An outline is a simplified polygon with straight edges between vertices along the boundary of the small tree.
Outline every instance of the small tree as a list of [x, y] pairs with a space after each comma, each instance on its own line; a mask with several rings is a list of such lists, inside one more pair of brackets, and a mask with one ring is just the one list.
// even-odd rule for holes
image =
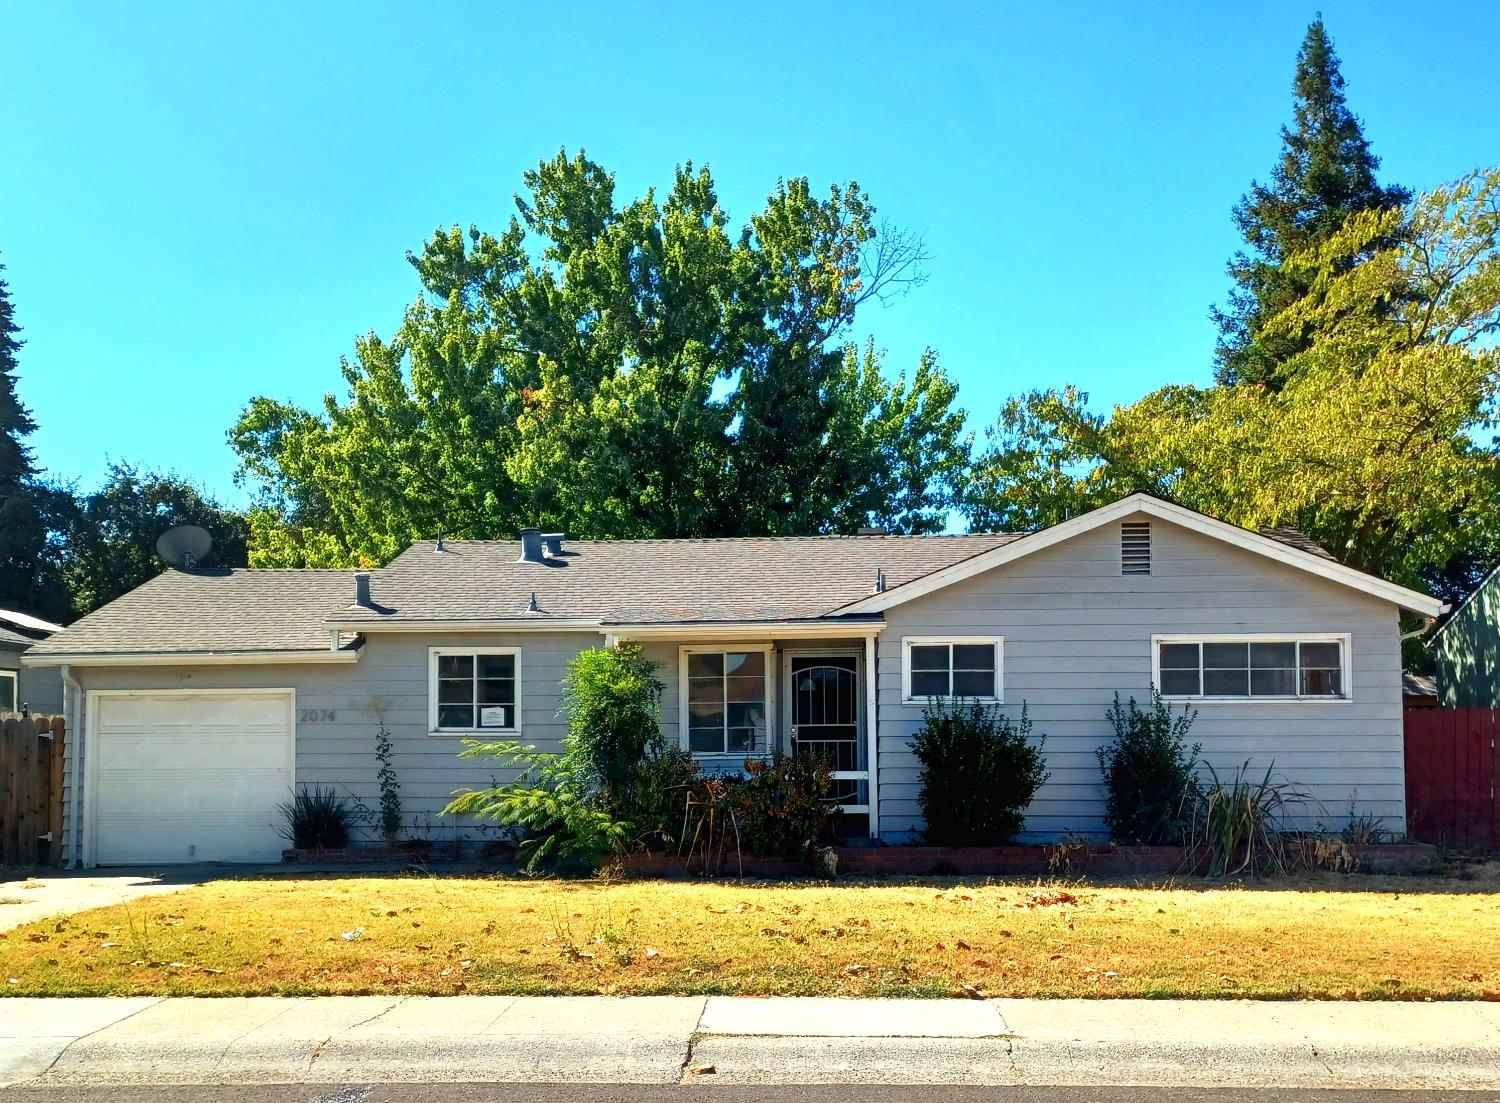
[[1042, 753], [1045, 737], [1030, 741], [1031, 723], [1024, 703], [1018, 724], [1001, 714], [997, 706], [961, 701], [933, 702], [924, 710], [924, 724], [912, 741], [912, 749], [922, 767], [920, 800], [930, 844], [945, 846], [998, 845], [1011, 841], [1024, 824], [1024, 812], [1049, 776]]
[[1117, 692], [1106, 714], [1116, 733], [1113, 740], [1096, 751], [1107, 794], [1105, 820], [1114, 842], [1143, 845], [1176, 845], [1182, 841], [1200, 792], [1197, 767], [1200, 744], [1187, 745], [1185, 739], [1198, 713], [1186, 706], [1175, 716], [1154, 688], [1149, 709], [1141, 710], [1133, 697], [1123, 707]]
[[461, 758], [492, 757], [520, 773], [510, 784], [458, 793], [444, 811], [451, 814], [472, 814], [522, 830], [528, 869], [547, 861], [581, 860], [594, 867], [625, 851], [633, 840], [628, 819], [638, 767], [648, 755], [661, 755], [660, 702], [663, 685], [656, 675], [657, 664], [645, 659], [638, 644], [582, 651], [571, 662], [562, 688], [570, 726], [559, 755], [511, 740], [488, 743], [468, 739]]

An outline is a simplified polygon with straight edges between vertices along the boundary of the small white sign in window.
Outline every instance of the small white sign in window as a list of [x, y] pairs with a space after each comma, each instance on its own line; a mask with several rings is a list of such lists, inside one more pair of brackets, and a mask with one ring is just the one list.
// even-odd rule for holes
[[480, 727], [497, 727], [502, 728], [509, 727], [509, 706], [486, 706], [480, 708]]

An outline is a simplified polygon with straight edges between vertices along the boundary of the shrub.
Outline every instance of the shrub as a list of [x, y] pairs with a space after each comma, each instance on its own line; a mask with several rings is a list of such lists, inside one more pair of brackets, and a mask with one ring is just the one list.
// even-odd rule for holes
[[399, 792], [400, 787], [393, 764], [392, 744], [384, 710], [377, 712], [377, 723], [375, 735], [376, 757], [378, 763], [377, 778], [379, 793], [379, 817], [382, 835], [387, 844], [394, 846], [399, 840], [402, 827], [402, 813]]
[[1309, 797], [1284, 779], [1273, 778], [1274, 761], [1258, 780], [1251, 772], [1248, 760], [1228, 780], [1221, 780], [1212, 766], [1208, 764], [1209, 784], [1198, 795], [1185, 838], [1187, 865], [1212, 877], [1243, 873], [1285, 873], [1299, 862], [1299, 851], [1289, 846], [1284, 823], [1291, 809], [1307, 801]]
[[659, 760], [670, 765], [660, 734], [659, 710], [662, 685], [655, 673], [658, 665], [643, 658], [638, 644], [583, 651], [573, 658], [562, 687], [570, 726], [559, 755], [511, 740], [488, 743], [467, 739], [461, 757], [492, 757], [519, 773], [511, 783], [459, 793], [444, 812], [473, 815], [521, 830], [527, 869], [577, 859], [595, 868], [630, 848], [635, 830], [627, 815], [634, 811], [659, 815], [660, 791], [648, 799], [639, 786], [643, 761]]
[[928, 704], [923, 725], [911, 743], [921, 767], [919, 800], [927, 826], [927, 840], [936, 846], [1001, 845], [1011, 840], [1023, 826], [1025, 810], [1048, 777], [1041, 748], [1046, 737], [1030, 742], [1031, 722], [1024, 703], [1018, 725], [1000, 713], [998, 706], [959, 701]]
[[596, 791], [606, 803], [625, 802], [643, 759], [663, 752], [660, 724], [661, 697], [664, 686], [656, 673], [660, 665], [644, 658], [640, 645], [624, 644], [609, 648], [584, 650], [573, 657], [562, 684], [564, 709], [568, 716], [570, 751], [586, 788]]
[[804, 752], [771, 760], [746, 760], [746, 775], [735, 784], [741, 847], [747, 854], [795, 859], [805, 858], [830, 832], [832, 813], [827, 798], [831, 785], [831, 771], [826, 759]]
[[683, 839], [686, 799], [700, 779], [698, 766], [692, 755], [682, 748], [673, 746], [648, 755], [635, 766], [630, 784], [619, 800], [619, 814], [632, 825], [632, 843], [647, 850], [675, 850]]
[[290, 800], [280, 803], [278, 809], [286, 822], [278, 831], [298, 849], [339, 849], [348, 845], [355, 814], [344, 797], [335, 790], [316, 785], [310, 789], [305, 785], [298, 791], [294, 792]]
[[1113, 740], [1096, 752], [1106, 791], [1105, 821], [1114, 842], [1141, 845], [1180, 845], [1201, 789], [1197, 774], [1199, 744], [1186, 745], [1185, 739], [1198, 714], [1185, 705], [1181, 714], [1175, 716], [1154, 689], [1149, 709], [1141, 710], [1133, 697], [1122, 707], [1118, 693], [1106, 715], [1116, 732]]

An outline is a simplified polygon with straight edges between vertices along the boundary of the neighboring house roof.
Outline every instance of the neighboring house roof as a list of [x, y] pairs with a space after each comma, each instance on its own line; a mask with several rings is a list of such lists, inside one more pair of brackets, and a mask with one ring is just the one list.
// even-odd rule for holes
[[223, 569], [194, 571], [169, 570], [92, 613], [32, 649], [28, 657], [149, 654], [303, 652], [331, 653], [327, 616], [352, 593], [351, 573], [343, 570], [273, 570]]
[[0, 608], [0, 649], [11, 651], [26, 650], [52, 634], [62, 631], [62, 626], [19, 612]]
[[[853, 628], [882, 620], [882, 610], [1014, 560], [1121, 517], [1145, 512], [1416, 611], [1438, 613], [1445, 607], [1434, 599], [1341, 565], [1304, 535], [1287, 530], [1247, 531], [1145, 495], [1135, 495], [1032, 534], [1009, 534], [567, 541], [561, 557], [546, 563], [522, 562], [520, 541], [449, 541], [440, 552], [435, 541], [419, 542], [370, 576], [369, 605], [356, 604], [355, 572], [294, 570], [168, 571], [32, 649], [31, 658], [155, 656], [165, 663], [189, 654], [219, 656], [220, 661], [259, 661], [268, 653], [315, 661], [348, 661], [358, 654], [354, 643], [332, 650], [331, 631], [456, 629], [471, 626], [666, 630], [675, 625], [697, 625], [703, 632], [742, 624], [823, 631], [830, 622]], [[877, 571], [883, 572], [885, 590], [876, 592]]]
[[1437, 693], [1436, 679], [1429, 675], [1424, 675], [1403, 671], [1402, 680], [1403, 697], [1435, 697]]
[[1462, 601], [1457, 604], [1426, 643], [1430, 648], [1437, 640], [1471, 603], [1483, 592], [1493, 584], [1500, 585], [1500, 564], [1496, 565]]

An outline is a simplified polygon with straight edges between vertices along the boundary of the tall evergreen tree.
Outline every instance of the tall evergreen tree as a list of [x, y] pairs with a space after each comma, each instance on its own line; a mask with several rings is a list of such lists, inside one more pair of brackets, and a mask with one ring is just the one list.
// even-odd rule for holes
[[1358, 118], [1348, 109], [1339, 61], [1321, 17], [1310, 24], [1298, 55], [1294, 83], [1294, 121], [1282, 130], [1282, 151], [1268, 186], [1255, 181], [1233, 210], [1234, 220], [1248, 247], [1231, 258], [1228, 268], [1233, 284], [1226, 306], [1211, 311], [1219, 330], [1216, 376], [1220, 384], [1259, 383], [1278, 390], [1286, 383], [1286, 362], [1309, 345], [1309, 334], [1265, 334], [1265, 323], [1307, 293], [1310, 275], [1287, 270], [1286, 258], [1328, 240], [1354, 212], [1403, 206], [1410, 200], [1410, 191], [1398, 186], [1381, 186], [1375, 177], [1380, 161], [1371, 151]]
[[70, 604], [58, 570], [54, 520], [65, 510], [68, 496], [38, 485], [32, 455], [24, 439], [37, 428], [17, 393], [16, 374], [21, 343], [6, 282], [0, 277], [0, 606], [55, 619], [66, 618]]

